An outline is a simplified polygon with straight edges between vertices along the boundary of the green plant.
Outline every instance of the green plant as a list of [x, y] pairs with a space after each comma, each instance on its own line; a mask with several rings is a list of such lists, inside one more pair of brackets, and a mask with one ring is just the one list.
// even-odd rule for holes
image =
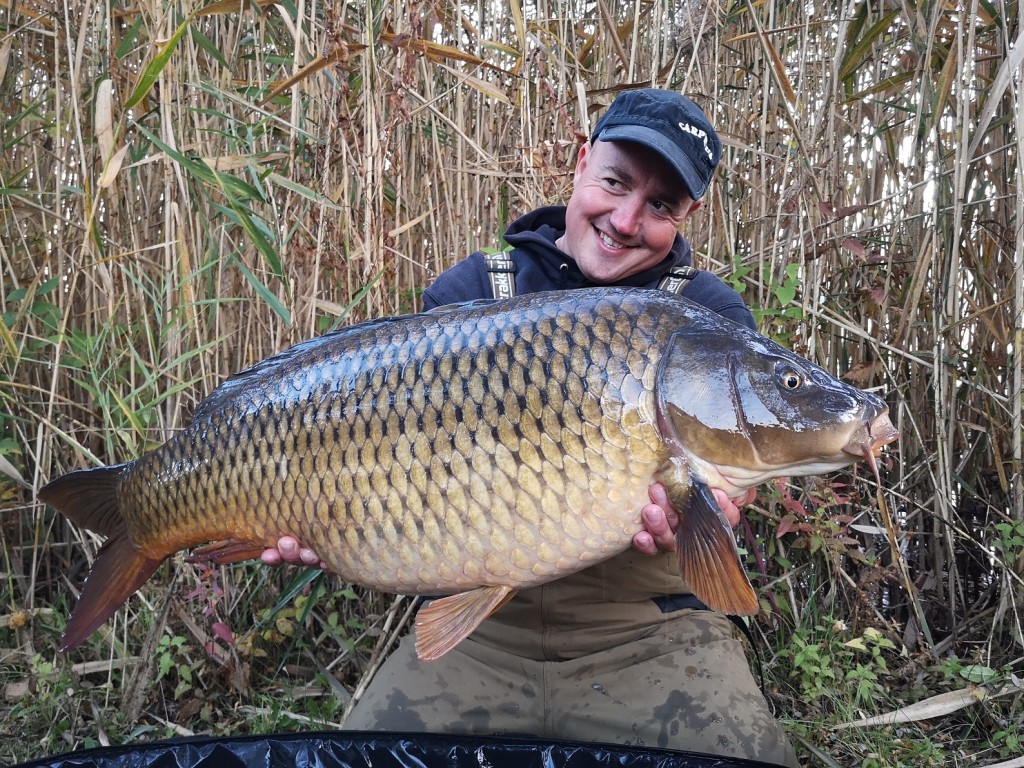
[[[0, 454], [33, 486], [68, 468], [127, 460], [182, 426], [198, 401], [228, 376], [302, 338], [360, 319], [416, 310], [418, 294], [440, 270], [480, 246], [497, 247], [493, 234], [529, 208], [565, 200], [577, 151], [612, 92], [642, 81], [686, 91], [710, 111], [725, 141], [716, 183], [685, 227], [699, 266], [719, 274], [744, 295], [765, 332], [810, 355], [830, 372], [886, 394], [902, 438], [883, 464], [883, 479], [935, 632], [935, 646], [916, 642], [873, 527], [871, 494], [846, 477], [769, 489], [749, 521], [767, 611], [754, 622], [775, 649], [765, 668], [783, 720], [827, 759], [845, 765], [977, 765], [1011, 754], [1021, 738], [1011, 695], [922, 724], [832, 733], [834, 722], [974, 685], [1003, 684], [1021, 674], [1018, 641], [988, 613], [992, 568], [1020, 568], [1024, 533], [1014, 494], [1021, 422], [1019, 320], [1024, 311], [1018, 256], [1021, 93], [1015, 86], [1017, 6], [982, 3], [969, 20], [957, 4], [733, 3], [696, 20], [687, 4], [643, 1], [512, 4], [523, 12], [469, 14], [455, 3], [279, 3], [270, 14], [242, 4], [140, 1], [126, 10], [115, 4], [65, 4], [63, 13], [40, 15], [21, 2], [0, 11], [0, 144]], [[355, 689], [382, 639], [392, 599], [251, 565], [219, 569], [219, 595], [178, 600], [161, 627], [163, 678], [139, 682], [139, 712], [126, 714], [124, 687], [137, 657], [156, 658], [136, 628], [163, 622], [156, 608], [188, 566], [164, 569], [103, 633], [65, 658], [53, 655], [61, 624], [98, 542], [34, 502], [33, 493], [0, 471], [0, 545], [5, 599], [0, 606], [0, 760], [14, 762], [94, 744], [100, 730], [114, 743], [187, 731], [229, 733], [307, 728], [301, 717], [338, 715], [339, 688]], [[870, 638], [869, 627], [891, 640], [908, 637], [908, 657]]]
[[994, 544], [995, 548], [1002, 553], [1008, 563], [1015, 563], [1021, 561], [1024, 556], [1024, 519], [996, 523], [993, 528], [998, 537]]
[[190, 654], [191, 650], [187, 644], [186, 638], [179, 636], [164, 636], [160, 638], [156, 651], [157, 670], [154, 682], [158, 683], [168, 677], [175, 686], [173, 696], [174, 700], [179, 700], [184, 695], [192, 691], [194, 684], [193, 667], [196, 663]]
[[1008, 725], [992, 734], [991, 742], [1001, 758], [1019, 757], [1024, 751], [1024, 725], [1018, 722]]
[[888, 681], [890, 674], [887, 658], [899, 653], [894, 643], [873, 627], [866, 627], [861, 633], [852, 636], [844, 621], [823, 615], [814, 625], [794, 631], [786, 646], [778, 650], [777, 661], [785, 668], [796, 687], [796, 695], [806, 704], [816, 704], [825, 715], [839, 706], [842, 716], [848, 715], [851, 708], [879, 709], [891, 703]]

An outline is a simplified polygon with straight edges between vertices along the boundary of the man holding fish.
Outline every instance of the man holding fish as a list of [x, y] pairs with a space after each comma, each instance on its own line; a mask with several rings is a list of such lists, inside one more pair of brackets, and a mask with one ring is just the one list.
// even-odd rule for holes
[[[737, 633], [727, 616], [705, 609], [680, 578], [674, 555], [679, 519], [662, 484], [655, 482], [641, 514], [644, 528], [633, 537], [633, 550], [559, 580], [522, 591], [464, 641], [437, 661], [419, 661], [410, 634], [384, 665], [346, 723], [352, 729], [489, 734], [522, 734], [569, 740], [609, 742], [701, 752], [796, 766], [795, 753], [752, 677]], [[674, 291], [742, 325], [754, 328], [753, 317], [737, 293], [711, 273], [692, 269], [692, 249], [678, 230], [701, 205], [721, 155], [721, 142], [703, 112], [691, 100], [670, 91], [647, 89], [622, 93], [603, 116], [577, 158], [573, 191], [567, 205], [540, 208], [513, 222], [504, 236], [511, 249], [495, 255], [478, 251], [442, 274], [424, 293], [425, 310], [476, 299], [599, 286], [627, 286]], [[320, 563], [317, 554], [288, 535], [263, 555], [264, 562]], [[739, 506], [752, 501], [753, 488], [733, 499], [723, 490], [713, 490], [715, 501], [733, 527], [740, 521]]]
[[[505, 234], [512, 251], [489, 259], [478, 253], [443, 274], [424, 295], [430, 312], [358, 323], [291, 346], [233, 375], [197, 404], [190, 421], [162, 444], [127, 462], [69, 471], [41, 487], [37, 497], [79, 526], [105, 536], [62, 634], [60, 652], [84, 644], [177, 551], [192, 550], [191, 559], [226, 564], [262, 557], [267, 563], [308, 556], [348, 580], [379, 591], [430, 596], [416, 614], [415, 631], [385, 664], [347, 723], [352, 728], [478, 734], [523, 733], [560, 739], [644, 745], [795, 765], [792, 749], [757, 689], [726, 616], [755, 615], [760, 604], [739, 557], [724, 496], [746, 501], [748, 490], [775, 477], [825, 473], [864, 458], [878, 479], [876, 455], [897, 436], [885, 403], [756, 333], [738, 295], [711, 275], [690, 268], [691, 251], [677, 230], [706, 191], [721, 151], [715, 132], [693, 102], [664, 91], [637, 91], [618, 98], [578, 156], [574, 190], [567, 208], [543, 208], [516, 221]], [[461, 301], [507, 295], [507, 301]]]

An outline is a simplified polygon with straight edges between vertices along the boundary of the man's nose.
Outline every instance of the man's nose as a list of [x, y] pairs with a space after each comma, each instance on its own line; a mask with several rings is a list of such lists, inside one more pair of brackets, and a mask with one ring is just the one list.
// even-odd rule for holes
[[631, 196], [621, 200], [612, 212], [610, 218], [612, 226], [620, 233], [627, 236], [635, 236], [639, 230], [643, 209], [643, 202]]

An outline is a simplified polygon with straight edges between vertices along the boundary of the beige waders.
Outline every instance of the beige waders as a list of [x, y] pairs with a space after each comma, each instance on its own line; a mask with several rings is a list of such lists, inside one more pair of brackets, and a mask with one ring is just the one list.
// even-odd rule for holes
[[629, 551], [601, 565], [544, 586], [524, 591], [454, 650], [435, 662], [419, 662], [409, 635], [382, 667], [344, 725], [352, 729], [492, 735], [515, 735], [665, 748], [753, 759], [780, 765], [798, 766], [793, 749], [753, 679], [736, 629], [725, 616], [708, 611], [685, 609], [665, 613], [651, 597], [688, 591], [675, 574], [671, 556], [647, 557]]

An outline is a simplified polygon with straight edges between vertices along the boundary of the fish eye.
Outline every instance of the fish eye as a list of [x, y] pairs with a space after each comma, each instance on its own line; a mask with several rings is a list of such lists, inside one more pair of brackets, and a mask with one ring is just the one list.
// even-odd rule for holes
[[782, 368], [778, 373], [778, 379], [782, 387], [788, 390], [793, 391], [802, 387], [804, 383], [805, 377], [801, 371], [793, 368]]

